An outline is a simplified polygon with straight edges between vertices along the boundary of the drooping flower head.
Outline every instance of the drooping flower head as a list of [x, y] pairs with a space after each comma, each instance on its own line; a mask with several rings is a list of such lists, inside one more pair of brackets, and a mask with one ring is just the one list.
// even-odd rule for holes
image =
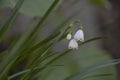
[[75, 40], [79, 41], [84, 42], [84, 34], [82, 29], [80, 29], [75, 33], [74, 38]]
[[71, 39], [68, 46], [69, 49], [78, 49], [78, 44], [76, 40], [75, 39]]
[[68, 33], [66, 39], [69, 40], [72, 38], [72, 34], [70, 33]]

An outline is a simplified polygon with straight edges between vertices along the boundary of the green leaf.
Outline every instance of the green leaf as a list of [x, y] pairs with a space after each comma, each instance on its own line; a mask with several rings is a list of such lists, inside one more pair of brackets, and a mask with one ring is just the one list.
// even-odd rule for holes
[[49, 8], [45, 14], [42, 18], [43, 19], [40, 19], [38, 23], [35, 27], [28, 29], [29, 30], [25, 32], [27, 33], [23, 34], [23, 35], [11, 50], [7, 56], [6, 55], [7, 59], [4, 59], [2, 63], [1, 62], [0, 74], [1, 72], [0, 77], [1, 77], [10, 69], [12, 65], [16, 60], [19, 56], [20, 55], [19, 51], [23, 46], [24, 44], [25, 46], [25, 43], [30, 42], [28, 41], [32, 39], [30, 38], [34, 38], [33, 37], [39, 29], [42, 24], [45, 20], [55, 7], [59, 1], [60, 0], [55, 0]]
[[94, 37], [96, 38], [91, 38], [91, 39], [84, 41], [86, 42], [79, 43], [79, 45], [82, 45], [96, 40], [106, 39], [106, 37]]
[[[24, 4], [23, 5], [20, 10], [20, 12], [30, 16], [43, 16], [47, 10], [54, 1], [55, 0], [25, 0]], [[1, 5], [3, 2], [3, 6], [9, 7], [8, 6], [12, 8], [13, 8], [16, 3], [16, 1], [19, 1], [17, 0], [2, 0], [2, 1]]]
[[[35, 67], [35, 68], [23, 70], [23, 71], [16, 73], [8, 77], [8, 80], [10, 80], [16, 77], [24, 74], [32, 71], [32, 72], [38, 70], [42, 68], [43, 67]], [[65, 65], [53, 65], [49, 66], [46, 67], [54, 67], [63, 66]]]
[[30, 16], [43, 16], [47, 10], [54, 1], [55, 0], [25, 0], [25, 4], [24, 2], [23, 6], [20, 11], [21, 12]]
[[16, 16], [24, 1], [25, 0], [19, 0], [15, 6], [11, 15], [6, 22], [1, 28], [0, 26], [0, 43], [3, 39], [4, 37], [4, 35], [8, 30], [15, 19]]

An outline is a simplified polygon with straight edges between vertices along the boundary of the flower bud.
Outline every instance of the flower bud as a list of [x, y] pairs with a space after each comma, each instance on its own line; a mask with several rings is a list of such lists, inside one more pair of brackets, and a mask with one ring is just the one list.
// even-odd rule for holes
[[72, 34], [70, 33], [69, 32], [66, 38], [66, 39], [70, 40], [72, 38]]

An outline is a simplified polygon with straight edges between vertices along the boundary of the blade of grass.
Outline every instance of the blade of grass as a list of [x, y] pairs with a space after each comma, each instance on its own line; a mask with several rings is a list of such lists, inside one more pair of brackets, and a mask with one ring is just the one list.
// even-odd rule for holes
[[[33, 67], [37, 66], [41, 64], [43, 60], [44, 60], [46, 59], [41, 60], [44, 56], [43, 55], [47, 54], [47, 52], [51, 49], [52, 45], [53, 47], [55, 43], [56, 44], [61, 36], [58, 37], [58, 38], [54, 40], [47, 46], [46, 47], [48, 48], [44, 48], [44, 49], [41, 53], [41, 50], [39, 54], [38, 52], [38, 56], [35, 56], [34, 59], [32, 55], [33, 60], [31, 61], [33, 62], [29, 62], [27, 66], [28, 66], [28, 69], [30, 65], [31, 68], [35, 68]], [[21, 77], [21, 80], [25, 80], [31, 77], [33, 76], [31, 76], [29, 77], [30, 74], [32, 74], [32, 70], [30, 73], [26, 74], [26, 75]]]
[[[38, 57], [35, 57], [35, 60], [34, 59], [31, 66], [34, 65], [33, 67], [38, 66], [38, 64], [40, 64], [41, 61], [41, 58]], [[53, 45], [49, 46], [49, 48], [51, 47], [59, 41], [60, 39], [62, 40], [63, 38], [61, 38], [66, 31], [66, 30], [68, 30], [68, 28], [65, 29], [65, 31], [62, 32], [62, 34], [59, 36], [59, 38], [57, 38], [56, 40], [52, 41], [52, 43]], [[25, 77], [22, 77], [22, 79], [21, 80], [25, 80], [29, 78], [32, 77], [32, 73], [29, 73], [28, 75], [26, 74], [26, 76]], [[42, 56], [44, 53], [41, 54], [40, 56]], [[29, 77], [29, 75], [31, 74], [31, 76]], [[45, 49], [45, 52], [46, 52], [46, 49]], [[36, 49], [35, 47], [34, 49]], [[38, 47], [37, 48], [38, 48]], [[34, 64], [33, 63], [34, 63]], [[30, 65], [29, 65], [30, 66]], [[31, 72], [32, 72], [32, 71]]]
[[[38, 64], [35, 62], [45, 53], [48, 51], [53, 44], [52, 42], [51, 44], [49, 44], [46, 46], [37, 51], [38, 52], [33, 53], [32, 60], [31, 59], [29, 63], [28, 61], [28, 65], [27, 63], [26, 67], [32, 67]], [[35, 55], [35, 56], [34, 57], [34, 55]]]
[[[36, 67], [32, 69], [27, 69], [17, 73], [12, 75], [8, 77], [8, 80], [10, 80], [18, 76], [22, 75], [26, 73], [31, 72], [31, 70], [35, 71], [42, 68], [43, 67]], [[46, 67], [54, 67], [63, 66], [65, 65], [53, 65], [49, 66]]]
[[0, 43], [2, 41], [6, 32], [7, 32], [11, 25], [14, 21], [18, 12], [22, 5], [24, 1], [25, 0], [18, 0], [18, 1], [15, 6], [13, 10], [11, 15], [6, 22], [0, 29]]
[[100, 37], [93, 38], [81, 43], [78, 44], [81, 45], [82, 45], [92, 41], [104, 39], [108, 38], [106, 37], [102, 37], [104, 36]]
[[[43, 48], [44, 45], [48, 42], [51, 41], [53, 39], [59, 36], [60, 33], [60, 31], [50, 36], [43, 40], [43, 41], [41, 41], [37, 45], [35, 45], [35, 49], [34, 46], [32, 48], [30, 48], [28, 53], [31, 53], [31, 50], [33, 52], [35, 50], [39, 48], [43, 48], [41, 53], [41, 50], [39, 52], [35, 52], [35, 53], [34, 52], [32, 57], [30, 60], [31, 61], [32, 58], [32, 62], [28, 62], [29, 65], [26, 65], [32, 67], [32, 65], [34, 65], [35, 64], [36, 66], [38, 63], [40, 63], [39, 58], [41, 59], [40, 56], [42, 56], [44, 54], [44, 50], [45, 52], [45, 53], [48, 48], [50, 48], [54, 44], [57, 42], [53, 40], [51, 44], [48, 45], [47, 48]], [[21, 61], [21, 58], [17, 61], [17, 63]], [[22, 52], [22, 54], [26, 54], [26, 52], [24, 53]], [[25, 55], [23, 55], [25, 59]], [[37, 53], [37, 56], [36, 56], [36, 53]], [[35, 58], [33, 56], [36, 56]], [[45, 43], [44, 45], [42, 44]], [[36, 61], [38, 62], [36, 63]], [[36, 47], [36, 46], [38, 46]], [[35, 59], [33, 60], [33, 59]], [[26, 50], [25, 50], [26, 51]], [[34, 64], [33, 63], [34, 63]], [[28, 68], [29, 68], [29, 67]]]
[[34, 36], [32, 35], [36, 35], [35, 34], [39, 29], [42, 24], [51, 12], [55, 7], [59, 1], [60, 0], [55, 0], [53, 3], [42, 18], [38, 23], [34, 29], [29, 29], [19, 40], [14, 47], [9, 53], [9, 55], [8, 55], [6, 60], [3, 61], [0, 69], [0, 74], [1, 72], [0, 77], [1, 77], [9, 70], [12, 65], [12, 62], [13, 64], [18, 57], [19, 55], [19, 52], [18, 52], [21, 47], [25, 44], [25, 41], [26, 43], [28, 39], [32, 39], [30, 38]]
[[[35, 56], [36, 51], [35, 53], [33, 52], [41, 48], [46, 44], [55, 38], [59, 35], [59, 31], [58, 33], [54, 33], [56, 34], [50, 36], [36, 44], [32, 47], [27, 49], [23, 49], [25, 50], [21, 51], [21, 55], [19, 56], [19, 60], [18, 58], [14, 65], [16, 65], [20, 62], [27, 58], [31, 53]], [[43, 55], [41, 53], [44, 51], [40, 52], [40, 51], [36, 53], [40, 53], [37, 55]], [[33, 59], [33, 55], [32, 58]], [[49, 47], [50, 47], [50, 46], [49, 45]], [[37, 58], [36, 57], [36, 59], [37, 59]], [[33, 61], [33, 62], [34, 62], [35, 61]], [[29, 64], [29, 63], [28, 62], [28, 64]]]
[[39, 42], [33, 46], [30, 50], [33, 51], [43, 45], [47, 43], [52, 40], [58, 36], [59, 36], [60, 32], [60, 31], [57, 32], [52, 34], [45, 39]]
[[45, 14], [42, 18], [38, 23], [32, 32], [32, 34], [28, 37], [30, 37], [37, 33], [40, 28], [40, 27], [48, 16], [56, 6], [59, 2], [61, 0], [55, 0], [49, 8]]

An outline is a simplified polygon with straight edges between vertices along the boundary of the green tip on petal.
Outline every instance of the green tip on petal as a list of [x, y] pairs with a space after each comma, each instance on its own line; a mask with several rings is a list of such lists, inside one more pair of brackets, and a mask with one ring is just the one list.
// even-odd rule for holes
[[80, 30], [83, 30], [83, 26], [80, 26]]

